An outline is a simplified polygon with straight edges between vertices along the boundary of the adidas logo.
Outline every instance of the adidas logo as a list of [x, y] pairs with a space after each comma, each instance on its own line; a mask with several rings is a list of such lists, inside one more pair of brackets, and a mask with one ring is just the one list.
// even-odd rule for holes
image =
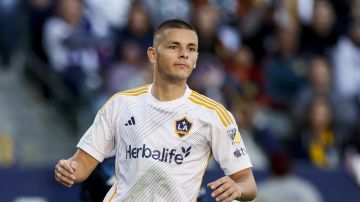
[[128, 122], [124, 125], [127, 126], [135, 125], [135, 120], [133, 116], [132, 116], [130, 120], [128, 120]]

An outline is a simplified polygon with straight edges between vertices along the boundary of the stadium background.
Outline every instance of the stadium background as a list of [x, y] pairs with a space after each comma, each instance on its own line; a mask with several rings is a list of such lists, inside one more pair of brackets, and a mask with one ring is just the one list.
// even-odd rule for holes
[[[272, 191], [276, 194], [286, 193], [293, 194], [289, 187], [296, 186], [298, 194], [307, 193], [301, 185], [306, 180], [305, 186], [319, 195], [322, 201], [358, 201], [360, 197], [359, 185], [360, 181], [360, 109], [360, 0], [354, 0], [185, 0], [57, 0], [0, 0], [0, 201], [78, 201], [80, 185], [69, 190], [56, 183], [53, 176], [53, 167], [59, 159], [69, 157], [75, 150], [76, 143], [91, 122], [96, 112], [109, 96], [116, 92], [151, 82], [151, 70], [146, 57], [146, 48], [151, 45], [153, 29], [164, 19], [179, 18], [192, 22], [198, 30], [200, 55], [197, 67], [189, 82], [190, 87], [225, 105], [235, 116], [253, 164], [260, 195], [267, 199], [266, 184], [275, 187], [274, 183], [289, 185]], [[216, 164], [211, 163], [205, 177], [205, 183], [222, 175]], [[202, 201], [210, 201], [208, 192]]]

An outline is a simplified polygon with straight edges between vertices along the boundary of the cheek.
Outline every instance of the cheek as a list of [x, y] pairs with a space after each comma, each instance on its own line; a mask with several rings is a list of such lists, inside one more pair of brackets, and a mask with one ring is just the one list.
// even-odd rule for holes
[[158, 55], [157, 53], [158, 58], [157, 58], [159, 62], [164, 63], [169, 63], [170, 60], [171, 62], [172, 55], [168, 52], [170, 51], [164, 51], [160, 52]]
[[191, 58], [191, 64], [195, 67], [197, 60], [198, 57], [197, 54]]
[[156, 62], [157, 60], [157, 65], [156, 65], [160, 72], [166, 73], [167, 72], [171, 71], [171, 60], [167, 59], [169, 58], [164, 55], [161, 55], [161, 57], [157, 57]]
[[166, 69], [169, 68], [170, 64], [171, 64], [171, 60], [165, 55], [162, 55], [162, 57], [158, 58], [158, 65], [163, 66], [161, 67]]

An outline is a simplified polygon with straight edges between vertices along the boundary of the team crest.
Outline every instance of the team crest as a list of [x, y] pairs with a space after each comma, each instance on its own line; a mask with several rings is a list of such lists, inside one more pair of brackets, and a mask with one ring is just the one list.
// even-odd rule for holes
[[227, 129], [227, 133], [229, 137], [232, 142], [232, 144], [239, 144], [241, 139], [240, 134], [236, 128], [232, 128], [228, 130]]
[[177, 135], [181, 138], [182, 138], [188, 135], [190, 131], [193, 124], [185, 117], [181, 118], [183, 119], [175, 120], [175, 131]]

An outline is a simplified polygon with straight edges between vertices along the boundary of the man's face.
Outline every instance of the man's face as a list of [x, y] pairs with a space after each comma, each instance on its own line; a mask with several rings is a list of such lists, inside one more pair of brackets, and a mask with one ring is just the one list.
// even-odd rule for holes
[[198, 50], [198, 38], [195, 32], [191, 30], [183, 29], [179, 29], [168, 29], [162, 32], [157, 38], [157, 45], [153, 48], [149, 48], [148, 52], [149, 58], [151, 63], [155, 64], [155, 70], [154, 74], [156, 79], [159, 77], [168, 81], [186, 81], [190, 75], [195, 66], [198, 55], [197, 48]]

